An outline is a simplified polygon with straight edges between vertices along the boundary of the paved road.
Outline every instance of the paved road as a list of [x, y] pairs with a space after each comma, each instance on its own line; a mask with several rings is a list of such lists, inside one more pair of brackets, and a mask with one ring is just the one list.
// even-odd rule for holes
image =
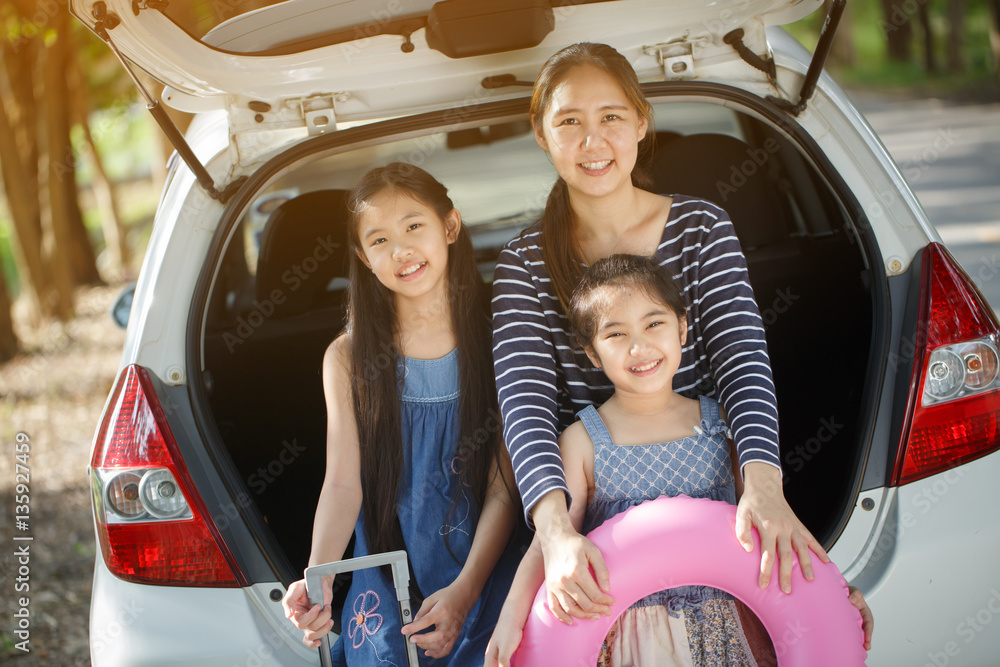
[[854, 93], [853, 98], [885, 144], [952, 253], [978, 285], [994, 309], [1000, 313], [1000, 104], [954, 105], [935, 100], [916, 100], [894, 101]]

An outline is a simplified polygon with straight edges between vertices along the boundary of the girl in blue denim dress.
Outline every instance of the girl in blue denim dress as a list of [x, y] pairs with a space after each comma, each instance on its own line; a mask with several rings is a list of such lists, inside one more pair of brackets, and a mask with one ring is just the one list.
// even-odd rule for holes
[[[367, 172], [349, 195], [349, 237], [352, 250], [347, 331], [331, 344], [322, 363], [328, 416], [326, 473], [315, 516], [310, 566], [342, 559], [353, 533], [354, 557], [402, 549], [407, 550], [416, 589], [425, 596], [411, 623], [402, 627], [394, 589], [384, 567], [355, 571], [342, 614], [342, 633], [331, 649], [334, 665], [367, 666], [407, 666], [406, 641], [418, 645], [420, 666], [479, 666], [521, 554], [512, 537], [520, 514], [509, 461], [500, 436], [490, 343], [491, 327], [470, 238], [443, 185], [418, 167], [396, 163]], [[287, 616], [303, 631], [306, 646], [316, 646], [333, 625], [329, 605], [332, 580], [324, 581], [324, 606], [310, 604], [302, 581], [291, 584], [283, 602]]]
[[[655, 261], [632, 255], [613, 255], [593, 263], [574, 292], [569, 311], [570, 322], [585, 352], [616, 387], [613, 396], [599, 408], [588, 405], [558, 439], [572, 501], [569, 512], [576, 530], [586, 533], [632, 506], [665, 494], [709, 498], [735, 504], [741, 489], [733, 473], [735, 459], [728, 440], [729, 432], [717, 401], [709, 397], [691, 399], [673, 392], [673, 376], [677, 372], [687, 331], [685, 303], [676, 285]], [[725, 592], [705, 586], [684, 586], [654, 593], [631, 606], [614, 623], [604, 643], [598, 663], [601, 667], [748, 666], [774, 664], [774, 653], [765, 629], [746, 607]], [[527, 618], [534, 592], [543, 581], [542, 557], [536, 543], [523, 560], [494, 635], [494, 644], [509, 646]]]

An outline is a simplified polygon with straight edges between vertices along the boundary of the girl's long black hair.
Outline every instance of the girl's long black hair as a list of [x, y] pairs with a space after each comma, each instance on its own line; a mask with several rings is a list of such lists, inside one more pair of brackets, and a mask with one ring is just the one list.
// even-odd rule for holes
[[[368, 544], [372, 553], [404, 549], [397, 526], [398, 499], [403, 460], [403, 443], [397, 361], [400, 355], [399, 329], [393, 292], [383, 285], [357, 256], [364, 252], [359, 235], [359, 219], [368, 201], [386, 188], [409, 195], [433, 209], [443, 219], [454, 207], [445, 187], [424, 170], [409, 164], [394, 163], [366, 172], [348, 196], [350, 259], [350, 285], [348, 289], [348, 321], [353, 408], [359, 436], [363, 498], [362, 511]], [[457, 469], [462, 484], [468, 487], [480, 509], [492, 480], [491, 470], [502, 471], [500, 461], [502, 442], [491, 350], [491, 325], [484, 285], [476, 264], [469, 231], [462, 224], [456, 241], [448, 247], [448, 277], [450, 317], [457, 344], [460, 398], [460, 441], [457, 445]], [[447, 521], [452, 519], [461, 493], [453, 497]]]

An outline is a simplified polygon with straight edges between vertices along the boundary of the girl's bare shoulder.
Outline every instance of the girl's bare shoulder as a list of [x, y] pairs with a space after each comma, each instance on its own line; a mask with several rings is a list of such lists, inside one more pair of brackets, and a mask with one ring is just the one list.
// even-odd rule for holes
[[348, 335], [345, 331], [332, 341], [326, 349], [323, 360], [323, 372], [324, 382], [335, 380], [343, 381], [349, 379], [350, 361], [350, 340]]
[[592, 450], [593, 444], [583, 422], [578, 420], [565, 429], [559, 437], [558, 441], [561, 451], [571, 453]]

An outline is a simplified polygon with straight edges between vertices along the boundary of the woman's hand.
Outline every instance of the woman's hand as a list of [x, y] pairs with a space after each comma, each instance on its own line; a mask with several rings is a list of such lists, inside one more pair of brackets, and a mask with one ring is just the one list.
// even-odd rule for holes
[[523, 636], [523, 628], [525, 620], [516, 618], [514, 613], [509, 611], [506, 603], [499, 616], [493, 633], [487, 647], [484, 667], [510, 667], [512, 656], [519, 646]]
[[[432, 594], [426, 598], [414, 617], [414, 621], [402, 627], [402, 634], [409, 635], [408, 640], [424, 650], [427, 657], [440, 658], [448, 655], [460, 633], [468, 613], [479, 595], [474, 595], [458, 578], [451, 585]], [[414, 634], [433, 626], [434, 630], [424, 634]]]
[[870, 651], [871, 647], [871, 638], [873, 633], [874, 623], [873, 615], [868, 605], [864, 599], [863, 594], [858, 588], [849, 585], [849, 599], [853, 606], [855, 606], [861, 615], [862, 619], [862, 627], [864, 635], [864, 640], [863, 644], [866, 651]]
[[610, 615], [614, 599], [606, 592], [610, 590], [610, 576], [601, 553], [593, 543], [577, 531], [566, 506], [564, 492], [557, 490], [544, 495], [536, 504], [531, 513], [536, 527], [536, 537], [540, 545], [544, 563], [545, 582], [549, 609], [559, 620], [567, 624], [572, 624], [572, 616], [584, 619], [597, 619], [599, 614]]
[[296, 627], [303, 630], [303, 642], [307, 647], [314, 648], [319, 647], [321, 638], [331, 631], [333, 624], [331, 609], [333, 575], [322, 578], [323, 600], [323, 605], [310, 603], [308, 596], [304, 579], [291, 583], [282, 600], [282, 604], [286, 617], [290, 619]]
[[759, 582], [760, 588], [766, 588], [769, 583], [774, 562], [778, 560], [780, 588], [785, 593], [791, 593], [791, 573], [794, 562], [793, 554], [797, 554], [800, 566], [804, 576], [808, 581], [813, 579], [810, 549], [824, 562], [830, 562], [828, 555], [819, 543], [793, 513], [783, 495], [780, 470], [768, 464], [759, 462], [750, 462], [744, 468], [744, 492], [737, 507], [736, 536], [748, 552], [753, 551], [752, 526], [756, 527], [760, 536], [762, 552]]
[[601, 615], [610, 615], [614, 599], [606, 592], [610, 590], [609, 573], [600, 550], [588, 539], [571, 529], [541, 540], [548, 605], [553, 614], [564, 623], [572, 625], [572, 617], [595, 620]]

